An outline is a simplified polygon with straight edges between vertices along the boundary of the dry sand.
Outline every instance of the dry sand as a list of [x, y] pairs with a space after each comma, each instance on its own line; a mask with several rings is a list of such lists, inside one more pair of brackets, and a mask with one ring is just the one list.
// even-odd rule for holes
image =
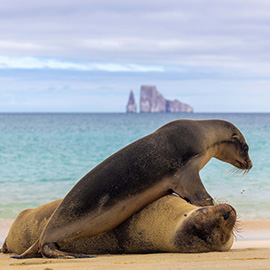
[[[0, 254], [0, 269], [11, 270], [24, 270], [28, 269], [37, 270], [57, 270], [76, 269], [80, 270], [87, 269], [131, 269], [141, 270], [154, 269], [152, 270], [165, 269], [167, 270], [172, 269], [223, 269], [230, 270], [235, 269], [239, 270], [244, 269], [270, 269], [270, 220], [262, 221], [242, 221], [242, 229], [237, 238], [231, 250], [227, 252], [217, 252], [194, 254], [177, 254], [167, 253], [139, 255], [100, 255], [95, 258], [87, 259], [44, 259], [40, 258], [19, 260], [9, 258], [11, 254]], [[12, 220], [0, 220], [0, 241], [5, 237], [11, 224]]]

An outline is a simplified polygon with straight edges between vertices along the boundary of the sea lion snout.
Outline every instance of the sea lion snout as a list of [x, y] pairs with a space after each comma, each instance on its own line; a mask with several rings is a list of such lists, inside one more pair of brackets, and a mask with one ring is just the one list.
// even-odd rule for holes
[[[201, 224], [202, 223], [208, 222], [209, 224], [212, 222], [212, 224], [213, 228], [221, 226], [223, 227], [223, 230], [230, 231], [232, 230], [235, 224], [236, 220], [237, 214], [235, 210], [231, 205], [227, 204], [219, 204], [212, 206], [208, 206], [200, 208], [193, 213], [196, 217], [197, 222]], [[211, 221], [210, 223], [209, 220], [211, 220]]]
[[220, 205], [216, 205], [215, 208], [216, 213], [220, 213], [221, 218], [221, 222], [230, 230], [232, 230], [235, 224], [237, 216], [236, 210], [230, 205], [228, 204], [218, 204]]
[[190, 200], [189, 198], [185, 197], [183, 197], [184, 200], [189, 203], [193, 205], [200, 206], [213, 206], [214, 204], [214, 202], [213, 198], [209, 197], [205, 199], [199, 198], [195, 200]]
[[239, 168], [243, 170], [249, 170], [251, 169], [253, 165], [248, 153], [249, 149], [248, 145], [246, 143], [242, 143], [238, 142], [239, 145], [240, 143], [240, 147], [238, 144], [237, 151], [238, 153], [235, 155], [237, 156], [236, 160], [239, 166], [236, 166]]
[[[215, 145], [215, 153], [214, 157], [224, 162], [230, 163], [237, 168], [241, 170], [247, 170], [247, 171], [251, 169], [253, 165], [249, 156], [249, 147], [243, 135], [236, 127], [230, 124], [222, 132], [225, 137], [221, 142]], [[226, 122], [222, 123], [226, 125]]]
[[247, 156], [241, 157], [237, 159], [236, 160], [236, 164], [237, 162], [236, 167], [237, 167], [242, 170], [250, 170], [253, 166], [253, 164], [251, 160], [248, 155]]
[[214, 201], [212, 197], [205, 191], [206, 192], [203, 192], [199, 191], [201, 192], [196, 192], [193, 199], [192, 197], [190, 200], [190, 201], [193, 205], [200, 206], [212, 206], [214, 205]]
[[249, 157], [246, 161], [246, 169], [250, 170], [253, 166], [253, 164], [251, 160], [250, 159]]
[[197, 206], [213, 206], [214, 204], [214, 200], [210, 197], [208, 198], [206, 198], [206, 199], [195, 202], [193, 204]]

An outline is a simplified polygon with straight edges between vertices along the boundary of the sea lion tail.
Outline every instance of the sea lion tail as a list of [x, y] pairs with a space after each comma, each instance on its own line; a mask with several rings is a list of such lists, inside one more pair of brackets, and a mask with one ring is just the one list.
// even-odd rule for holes
[[12, 258], [19, 259], [31, 258], [35, 257], [39, 257], [42, 255], [39, 252], [39, 238], [35, 243], [24, 252], [20, 255], [16, 255], [10, 257]]

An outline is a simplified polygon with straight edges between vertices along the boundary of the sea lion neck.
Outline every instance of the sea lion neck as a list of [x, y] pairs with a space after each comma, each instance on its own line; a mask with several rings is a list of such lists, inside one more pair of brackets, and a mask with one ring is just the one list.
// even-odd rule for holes
[[236, 133], [237, 134], [241, 134], [239, 130], [231, 123], [224, 120], [214, 119], [208, 120], [178, 120], [170, 123], [162, 128], [167, 126], [172, 131], [167, 133], [172, 137], [174, 136], [179, 138], [174, 140], [174, 146], [182, 151], [182, 157], [189, 156], [189, 161], [193, 160], [194, 165], [199, 171], [209, 162], [212, 157], [217, 157], [222, 151], [225, 144], [232, 142], [232, 135]]
[[165, 125], [158, 129], [155, 133], [163, 132], [166, 131], [167, 136], [173, 136], [178, 138], [178, 142], [175, 138], [175, 140], [181, 147], [183, 147], [183, 142], [194, 146], [203, 152], [209, 148], [217, 144], [230, 140], [233, 133], [241, 133], [233, 124], [227, 121], [218, 119], [200, 120], [181, 119], [179, 120], [173, 121]]
[[215, 146], [215, 145], [230, 141], [233, 134], [240, 131], [234, 126], [234, 125], [227, 121], [223, 120], [216, 119], [213, 119], [209, 120], [199, 120], [197, 124], [201, 125], [204, 130], [205, 138], [204, 138], [208, 148]]
[[169, 123], [165, 125], [159, 129], [155, 132], [158, 137], [158, 141], [160, 142], [165, 133], [166, 139], [165, 138], [166, 144], [171, 146], [170, 149], [171, 152], [178, 152], [182, 157], [182, 163], [186, 163], [184, 162], [185, 156], [187, 161], [191, 160], [195, 157], [205, 156], [207, 161], [205, 164], [209, 161], [210, 158], [215, 156], [219, 150], [218, 151], [218, 146], [226, 142], [230, 141], [234, 128], [237, 130], [232, 124], [226, 121], [222, 120], [212, 119], [214, 120], [191, 120], [185, 119], [183, 120], [177, 120]]

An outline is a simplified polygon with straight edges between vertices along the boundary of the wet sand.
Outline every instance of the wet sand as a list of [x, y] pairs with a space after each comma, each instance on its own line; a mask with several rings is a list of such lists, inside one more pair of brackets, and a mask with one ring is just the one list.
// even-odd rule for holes
[[[216, 252], [193, 254], [168, 253], [137, 255], [98, 255], [97, 257], [88, 259], [48, 259], [38, 258], [21, 260], [11, 259], [9, 254], [0, 254], [0, 269], [19, 269], [24, 270], [28, 269], [43, 270], [48, 270], [57, 269], [61, 270], [70, 269], [76, 269], [80, 270], [87, 269], [144, 269], [142, 270], [151, 269], [155, 270], [160, 269], [238, 269], [270, 269], [270, 220], [254, 220], [252, 221], [242, 221], [240, 226], [242, 229], [238, 232], [233, 246], [231, 250], [227, 252]], [[13, 220], [0, 220], [0, 240], [4, 239]]]

